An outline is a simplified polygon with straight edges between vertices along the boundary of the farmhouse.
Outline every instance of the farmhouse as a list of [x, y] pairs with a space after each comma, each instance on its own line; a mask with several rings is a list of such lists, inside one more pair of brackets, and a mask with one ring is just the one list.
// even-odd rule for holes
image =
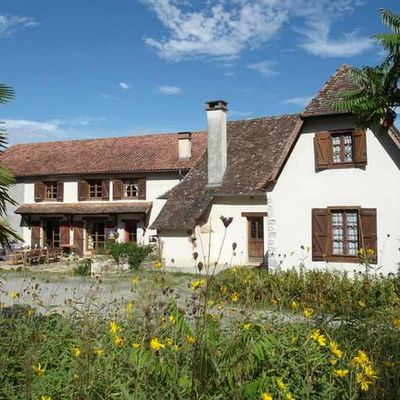
[[80, 254], [93, 254], [100, 251], [110, 241], [157, 242], [165, 265], [178, 268], [208, 264], [225, 266], [250, 264], [288, 267], [301, 265], [352, 270], [360, 268], [360, 252], [365, 251], [371, 263], [384, 273], [395, 272], [399, 261], [400, 215], [400, 135], [394, 127], [383, 133], [381, 127], [357, 128], [353, 114], [331, 110], [331, 102], [339, 93], [352, 88], [348, 66], [342, 65], [330, 78], [301, 114], [285, 115], [227, 122], [228, 105], [224, 100], [207, 102], [207, 133], [182, 133], [80, 141], [44, 143], [11, 146], [4, 154], [2, 162], [15, 172], [17, 183], [12, 194], [20, 203], [17, 209], [9, 210], [9, 220], [22, 234], [27, 245], [75, 245]]

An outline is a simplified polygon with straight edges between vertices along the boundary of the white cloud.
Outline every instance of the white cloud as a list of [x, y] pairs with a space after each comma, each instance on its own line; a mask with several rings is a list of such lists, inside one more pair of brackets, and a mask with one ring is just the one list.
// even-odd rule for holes
[[120, 88], [125, 91], [130, 89], [131, 87], [128, 83], [124, 82], [120, 82], [119, 85]]
[[266, 78], [273, 76], [278, 74], [275, 69], [275, 63], [267, 60], [263, 60], [265, 61], [262, 61], [250, 64], [247, 65], [247, 68], [258, 72]]
[[249, 111], [242, 111], [233, 110], [229, 111], [229, 116], [240, 118], [248, 117], [253, 114]]
[[176, 86], [162, 85], [164, 86], [159, 86], [157, 89], [158, 92], [167, 95], [178, 95], [182, 93], [182, 89]]
[[295, 97], [289, 98], [283, 101], [282, 103], [285, 104], [297, 105], [298, 106], [304, 107], [310, 102], [313, 97], [311, 96], [305, 97]]
[[28, 27], [32, 27], [37, 25], [38, 23], [34, 18], [22, 16], [16, 16], [4, 14], [0, 14], [0, 38], [3, 38], [9, 36], [18, 31]]
[[352, 13], [355, 8], [363, 4], [360, 0], [260, 0], [216, 0], [212, 2], [202, 2], [202, 6], [196, 8], [186, 1], [174, 0], [142, 0], [155, 14], [168, 32], [163, 38], [145, 37], [145, 43], [157, 51], [160, 56], [166, 59], [176, 61], [193, 58], [204, 57], [231, 59], [239, 57], [244, 50], [255, 48], [265, 44], [272, 39], [285, 23], [299, 24], [295, 31], [300, 34], [299, 46], [313, 55], [335, 57], [357, 55], [369, 49], [372, 45], [370, 39], [360, 35], [354, 29], [343, 33], [339, 38], [332, 39], [332, 27], [335, 21]]

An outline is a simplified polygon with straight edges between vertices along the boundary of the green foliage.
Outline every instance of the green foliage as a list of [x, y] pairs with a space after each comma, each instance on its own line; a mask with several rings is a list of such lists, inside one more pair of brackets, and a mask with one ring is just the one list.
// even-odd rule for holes
[[86, 258], [82, 260], [77, 262], [77, 266], [73, 269], [73, 275], [80, 276], [90, 276], [91, 272], [91, 268], [92, 260], [88, 258]]
[[113, 243], [107, 247], [106, 251], [110, 253], [116, 262], [119, 263], [123, 258], [127, 258], [131, 269], [137, 269], [144, 260], [152, 253], [153, 249], [150, 245], [143, 246], [132, 242], [126, 243]]

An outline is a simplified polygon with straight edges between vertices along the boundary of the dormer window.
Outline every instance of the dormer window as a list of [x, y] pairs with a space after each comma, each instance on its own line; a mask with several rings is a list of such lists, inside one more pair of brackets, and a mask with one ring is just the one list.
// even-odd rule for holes
[[100, 181], [95, 180], [97, 181], [89, 181], [89, 198], [92, 199], [98, 199], [102, 198], [102, 181], [98, 180]]
[[47, 201], [50, 201], [57, 200], [57, 193], [58, 195], [57, 186], [57, 182], [44, 182], [45, 188], [45, 198], [43, 198]]
[[138, 184], [137, 180], [125, 180], [124, 183], [124, 197], [129, 198], [137, 197], [138, 195]]

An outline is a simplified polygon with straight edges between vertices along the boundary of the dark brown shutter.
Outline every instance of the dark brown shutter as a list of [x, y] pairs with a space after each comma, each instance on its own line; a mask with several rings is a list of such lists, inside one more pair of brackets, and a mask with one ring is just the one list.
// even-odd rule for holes
[[35, 182], [34, 187], [34, 196], [35, 202], [40, 202], [44, 200], [45, 198], [45, 185], [43, 182], [37, 181], [39, 182]]
[[376, 209], [364, 208], [360, 210], [360, 230], [361, 240], [360, 247], [366, 249], [364, 250], [372, 249], [373, 255], [369, 257], [373, 263], [377, 263], [377, 216]]
[[38, 221], [33, 221], [31, 224], [31, 248], [40, 247], [41, 243], [41, 223]]
[[328, 240], [329, 218], [329, 214], [328, 209], [313, 209], [312, 212], [312, 261], [323, 261], [327, 260], [328, 256]]
[[110, 200], [110, 196], [109, 191], [110, 181], [108, 180], [103, 180], [102, 183], [102, 199], [105, 200]]
[[319, 132], [315, 134], [314, 139], [315, 166], [316, 171], [318, 171], [329, 168], [332, 161], [332, 153], [331, 136], [330, 132]]
[[88, 194], [88, 182], [83, 180], [78, 182], [78, 199], [79, 201], [83, 201], [87, 200]]
[[124, 190], [123, 180], [114, 180], [113, 183], [113, 199], [115, 200], [122, 199]]
[[60, 241], [61, 245], [69, 245], [70, 243], [70, 226], [68, 222], [66, 221], [62, 221], [60, 225]]
[[146, 178], [139, 178], [138, 181], [138, 198], [141, 199], [145, 200], [146, 198]]
[[58, 181], [57, 184], [57, 201], [59, 202], [63, 202], [64, 196], [64, 182], [62, 181]]
[[76, 251], [78, 255], [82, 256], [83, 255], [84, 241], [84, 225], [83, 221], [76, 221], [74, 224], [74, 246], [76, 247], [75, 251]]
[[353, 141], [354, 157], [354, 161], [357, 166], [363, 166], [367, 165], [367, 155], [366, 134], [366, 130], [362, 129], [356, 128], [353, 133]]

